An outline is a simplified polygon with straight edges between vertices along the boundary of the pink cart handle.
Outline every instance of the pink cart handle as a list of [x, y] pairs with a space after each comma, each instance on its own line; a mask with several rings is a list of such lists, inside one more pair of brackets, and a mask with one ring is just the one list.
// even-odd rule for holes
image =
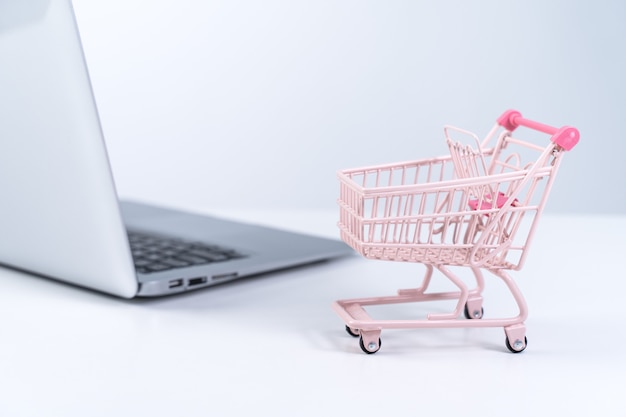
[[504, 128], [512, 132], [519, 126], [524, 126], [551, 135], [551, 141], [555, 143], [564, 149], [569, 151], [578, 143], [580, 134], [576, 128], [568, 126], [557, 128], [543, 124], [538, 122], [523, 118], [520, 112], [513, 110], [507, 110], [497, 119], [497, 123]]

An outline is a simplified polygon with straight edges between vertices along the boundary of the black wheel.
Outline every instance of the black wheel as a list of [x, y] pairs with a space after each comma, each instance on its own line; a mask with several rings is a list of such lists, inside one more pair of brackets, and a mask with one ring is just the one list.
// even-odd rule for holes
[[[378, 341], [378, 345], [370, 347], [366, 347], [364, 343], [363, 337], [361, 336], [359, 341], [361, 349], [366, 353], [369, 354], [373, 354], [377, 352], [380, 348], [381, 346], [381, 341], [379, 337]], [[372, 342], [370, 345], [374, 345]]]
[[482, 319], [484, 312], [484, 310], [481, 306], [480, 312], [476, 311], [471, 314], [470, 313], [468, 309], [468, 307], [466, 304], [464, 311], [464, 315], [466, 319]]
[[345, 328], [347, 333], [352, 336], [355, 337], [359, 337], [360, 335], [360, 333], [358, 329], [353, 329], [346, 325]]
[[510, 352], [515, 353], [520, 353], [526, 349], [527, 345], [527, 338], [525, 337], [523, 346], [519, 347], [521, 348], [516, 349], [512, 346], [511, 345], [508, 338], [505, 338], [505, 342], [506, 346]]

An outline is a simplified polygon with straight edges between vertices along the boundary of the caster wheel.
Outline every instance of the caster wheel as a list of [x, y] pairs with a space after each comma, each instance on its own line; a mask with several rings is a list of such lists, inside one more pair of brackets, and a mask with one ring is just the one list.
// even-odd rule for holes
[[377, 346], [375, 343], [371, 342], [366, 346], [365, 347], [364, 341], [362, 335], [360, 338], [360, 346], [363, 351], [364, 352], [368, 354], [373, 354], [377, 352], [380, 348], [381, 346], [381, 341], [379, 337], [378, 341]]
[[510, 352], [515, 353], [520, 353], [526, 349], [527, 345], [527, 339], [525, 336], [523, 344], [521, 340], [517, 340], [511, 345], [507, 337], [505, 340], [505, 342], [506, 346]]
[[481, 307], [480, 311], [476, 310], [472, 312], [472, 314], [471, 315], [468, 309], [468, 307], [466, 304], [464, 311], [464, 315], [466, 319], [482, 319], [484, 313], [484, 309]]
[[347, 333], [352, 336], [355, 337], [359, 337], [360, 335], [360, 333], [358, 329], [353, 329], [346, 325], [345, 328]]

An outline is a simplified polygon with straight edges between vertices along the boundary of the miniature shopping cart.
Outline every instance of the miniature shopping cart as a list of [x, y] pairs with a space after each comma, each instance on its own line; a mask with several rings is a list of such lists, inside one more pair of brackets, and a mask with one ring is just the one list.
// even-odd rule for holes
[[[335, 301], [333, 307], [346, 324], [346, 329], [351, 336], [359, 337], [362, 350], [367, 353], [377, 353], [381, 345], [380, 337], [382, 329], [472, 327], [504, 327], [506, 347], [512, 352], [522, 352], [527, 344], [525, 321], [529, 310], [518, 287], [506, 271], [521, 269], [537, 223], [545, 204], [564, 152], [572, 149], [579, 141], [579, 132], [573, 127], [556, 128], [523, 118], [519, 112], [510, 109], [500, 117], [483, 141], [470, 132], [449, 126], [443, 129], [450, 154], [444, 157], [340, 171], [338, 175], [340, 182], [340, 230], [342, 239], [366, 259], [423, 263], [427, 268], [420, 288], [399, 290], [397, 295]], [[419, 320], [374, 320], [364, 308], [368, 306], [440, 300], [457, 300], [453, 311], [434, 312]], [[503, 280], [513, 297], [519, 311], [518, 316], [501, 318], [483, 318], [484, 270]], [[450, 292], [427, 292], [435, 268], [460, 289]], [[472, 289], [449, 268], [458, 266], [470, 268], [477, 285]], [[521, 132], [539, 139], [540, 145], [512, 136], [518, 126], [527, 127]], [[544, 138], [540, 134], [550, 134], [550, 142]]]

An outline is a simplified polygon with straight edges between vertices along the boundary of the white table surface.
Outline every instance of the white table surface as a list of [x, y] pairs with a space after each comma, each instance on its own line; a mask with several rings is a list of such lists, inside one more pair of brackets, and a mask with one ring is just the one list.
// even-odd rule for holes
[[[333, 262], [275, 274], [158, 300], [122, 300], [10, 270], [0, 268], [0, 416], [327, 416], [343, 414], [377, 416], [457, 415], [470, 416], [626, 416], [626, 359], [625, 304], [626, 217], [599, 217], [544, 215], [524, 269], [512, 273], [526, 296], [531, 311], [527, 323], [528, 349], [519, 355], [505, 349], [503, 329], [428, 329], [383, 331], [381, 351], [373, 355], [364, 354], [330, 306], [335, 299], [392, 294], [399, 288], [418, 286], [422, 265], [364, 260], [357, 256]], [[217, 214], [329, 236], [337, 236], [334, 212], [221, 212]], [[500, 282], [488, 276], [484, 314], [505, 312], [512, 307]], [[384, 317], [424, 310], [424, 305], [375, 310]]]

